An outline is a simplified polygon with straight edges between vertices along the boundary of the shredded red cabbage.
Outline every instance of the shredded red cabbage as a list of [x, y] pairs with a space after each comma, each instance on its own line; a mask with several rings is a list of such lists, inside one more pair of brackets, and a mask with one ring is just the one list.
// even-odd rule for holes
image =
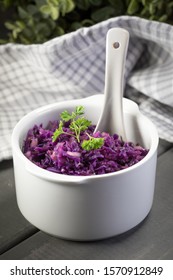
[[[34, 127], [28, 131], [23, 147], [23, 153], [28, 159], [38, 166], [44, 169], [61, 174], [72, 175], [83, 175], [83, 176], [99, 174], [104, 174], [121, 170], [129, 167], [137, 163], [143, 159], [149, 151], [139, 145], [128, 142], [124, 142], [116, 133], [112, 136], [104, 132], [94, 132], [95, 125], [90, 126], [86, 131], [80, 133], [80, 143], [78, 143], [75, 137], [65, 134], [60, 135], [54, 143], [52, 140], [52, 136], [59, 124], [58, 120], [53, 122], [49, 122], [48, 126], [45, 128], [41, 125], [34, 125]], [[82, 149], [81, 142], [87, 138], [86, 132], [95, 138], [104, 137], [104, 143], [101, 148], [88, 151]], [[72, 133], [69, 128], [67, 123], [64, 131]]]

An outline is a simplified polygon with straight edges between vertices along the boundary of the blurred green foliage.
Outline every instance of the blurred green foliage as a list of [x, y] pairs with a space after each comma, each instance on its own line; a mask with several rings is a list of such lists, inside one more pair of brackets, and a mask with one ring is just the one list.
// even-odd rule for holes
[[0, 13], [8, 12], [8, 10], [12, 11], [4, 24], [7, 30], [7, 36], [5, 39], [0, 38], [0, 43], [15, 42], [25, 44], [33, 44], [42, 43], [50, 39], [61, 35], [78, 29], [82, 27], [86, 27], [110, 18], [122, 15], [131, 15], [153, 20], [164, 22], [171, 24], [173, 23], [173, 1], [169, 0], [32, 0], [0, 0]]

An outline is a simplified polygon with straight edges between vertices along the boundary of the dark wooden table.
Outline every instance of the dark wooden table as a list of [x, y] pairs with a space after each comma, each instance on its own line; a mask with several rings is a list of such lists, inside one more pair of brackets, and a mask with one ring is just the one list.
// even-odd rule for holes
[[39, 230], [30, 224], [22, 215], [19, 210], [16, 201], [12, 159], [0, 163], [0, 260], [16, 259], [41, 260], [45, 259], [64, 260], [112, 260], [117, 259], [121, 260], [126, 259], [133, 260], [137, 259], [142, 260], [146, 259], [159, 260], [157, 259], [173, 260], [173, 144], [160, 140], [158, 152], [158, 158], [155, 193], [153, 206], [151, 211], [147, 218], [139, 225], [134, 229], [124, 234], [100, 241], [94, 242], [77, 242], [64, 240], [50, 236]]

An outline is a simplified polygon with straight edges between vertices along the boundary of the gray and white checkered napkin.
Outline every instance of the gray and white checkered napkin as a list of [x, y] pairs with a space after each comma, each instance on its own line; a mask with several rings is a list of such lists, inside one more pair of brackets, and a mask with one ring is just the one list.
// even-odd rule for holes
[[32, 45], [26, 46], [22, 45], [10, 44], [0, 46], [0, 160], [11, 158], [11, 132], [18, 120], [27, 113], [35, 108], [46, 104], [64, 100], [79, 98], [99, 93], [103, 93], [104, 89], [105, 51], [105, 43], [107, 30], [116, 26], [126, 28], [130, 34], [130, 42], [128, 52], [126, 67], [126, 88], [125, 95], [140, 103], [141, 110], [153, 120], [157, 127], [160, 137], [173, 142], [173, 27], [167, 24], [150, 21], [135, 17], [122, 16], [110, 19], [89, 28], [85, 28], [52, 40], [42, 45]]

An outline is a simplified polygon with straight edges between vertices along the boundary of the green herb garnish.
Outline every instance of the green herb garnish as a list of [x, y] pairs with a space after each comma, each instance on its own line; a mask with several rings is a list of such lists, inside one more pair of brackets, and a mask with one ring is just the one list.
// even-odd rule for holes
[[64, 133], [63, 128], [63, 124], [62, 120], [60, 120], [58, 129], [56, 129], [52, 137], [53, 142], [55, 142], [58, 137], [62, 134]]
[[84, 114], [84, 107], [82, 106], [78, 106], [75, 108], [75, 112], [72, 112], [71, 114], [66, 110], [61, 113], [60, 116], [63, 121], [67, 121], [72, 120], [74, 122], [77, 117]]
[[[85, 131], [91, 125], [91, 121], [87, 120], [85, 117], [81, 116], [83, 117], [80, 116], [84, 114], [84, 107], [82, 106], [78, 106], [74, 109], [76, 110], [70, 114], [67, 110], [63, 111], [60, 115], [61, 119], [59, 123], [59, 126], [55, 131], [52, 137], [52, 140], [54, 143], [61, 134], [65, 134], [70, 135], [76, 138], [79, 143], [80, 143], [80, 136], [81, 132]], [[100, 148], [103, 144], [104, 142], [104, 138], [95, 138], [91, 136], [87, 133], [87, 134], [89, 138], [88, 140], [84, 140], [81, 145], [82, 148], [88, 151], [91, 150]], [[70, 121], [69, 129], [74, 133], [68, 133], [63, 130], [64, 122], [67, 122]]]
[[72, 121], [70, 125], [70, 129], [75, 132], [76, 137], [78, 142], [80, 142], [80, 134], [81, 132], [86, 130], [91, 124], [91, 121], [89, 121], [83, 117], [82, 118], [78, 118], [76, 121]]
[[81, 147], [86, 150], [88, 151], [90, 150], [97, 149], [102, 147], [104, 143], [104, 138], [95, 138], [89, 135], [87, 136], [89, 136], [89, 140], [84, 140], [82, 143]]

